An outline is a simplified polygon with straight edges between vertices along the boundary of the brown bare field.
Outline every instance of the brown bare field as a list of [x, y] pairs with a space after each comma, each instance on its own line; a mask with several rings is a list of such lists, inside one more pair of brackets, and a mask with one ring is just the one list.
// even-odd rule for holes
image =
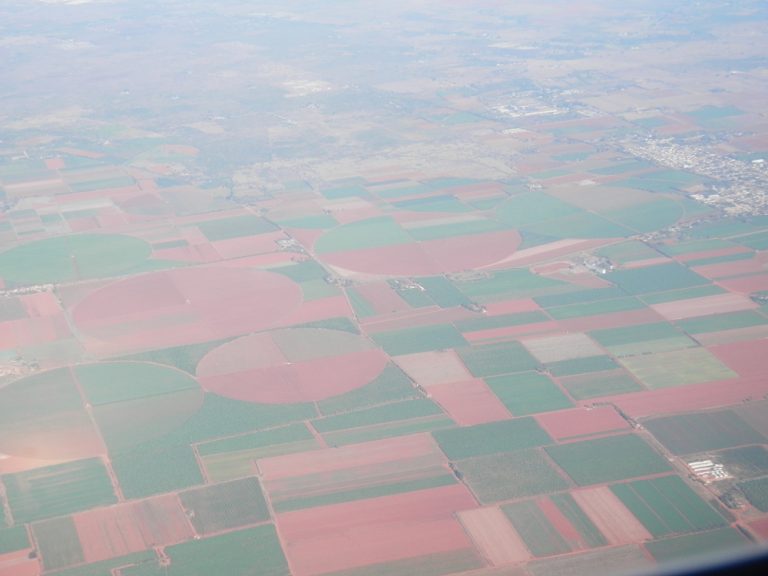
[[85, 562], [90, 563], [117, 557], [159, 546], [171, 545], [191, 539], [194, 534], [176, 494], [170, 494], [133, 503], [92, 510], [76, 514], [73, 518], [83, 550]]
[[635, 543], [653, 538], [646, 529], [611, 491], [607, 486], [600, 486], [571, 492], [572, 496], [597, 527], [611, 544], [620, 544]]
[[432, 351], [398, 356], [394, 360], [414, 381], [426, 388], [436, 385], [472, 379], [472, 375], [468, 371], [454, 350], [450, 350], [444, 351]]
[[465, 426], [508, 419], [511, 415], [506, 407], [490, 389], [482, 379], [472, 379], [437, 385], [429, 387], [429, 396], [439, 404], [458, 425]]
[[566, 439], [617, 431], [629, 428], [629, 424], [610, 405], [596, 408], [578, 408], [540, 414], [535, 417], [539, 423], [553, 438], [559, 441]]
[[458, 512], [458, 517], [462, 524], [473, 540], [481, 554], [495, 566], [525, 562], [533, 557], [505, 515], [499, 508], [490, 507]]
[[759, 339], [768, 337], [768, 325], [758, 325], [749, 327], [698, 334], [695, 337], [703, 346], [711, 346]]
[[522, 344], [542, 363], [546, 363], [579, 358], [602, 355], [606, 352], [585, 334], [581, 333], [569, 334], [522, 340]]
[[733, 312], [757, 308], [759, 306], [745, 295], [733, 293], [726, 293], [685, 300], [652, 305], [651, 308], [668, 320], [678, 320], [700, 316]]

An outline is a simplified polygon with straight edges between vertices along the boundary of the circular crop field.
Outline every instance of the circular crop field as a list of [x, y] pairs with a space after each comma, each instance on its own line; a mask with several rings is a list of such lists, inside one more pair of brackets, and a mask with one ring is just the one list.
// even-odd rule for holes
[[354, 390], [373, 381], [384, 369], [388, 361], [386, 354], [362, 336], [334, 330], [301, 328], [296, 328], [249, 335], [220, 346], [206, 355], [197, 366], [197, 376], [202, 386], [208, 391], [234, 399], [258, 403], [281, 404], [318, 401]]
[[109, 285], [91, 294], [72, 309], [73, 320], [83, 335], [86, 347], [94, 354], [108, 355], [196, 343], [240, 335], [271, 327], [298, 307], [302, 301], [302, 292], [298, 285], [283, 275], [259, 270], [219, 267], [196, 267], [152, 273], [123, 280]]
[[81, 365], [38, 373], [16, 381], [0, 389], [0, 453], [16, 457], [55, 460], [82, 458], [124, 450], [172, 431], [198, 410], [203, 402], [203, 391], [193, 377], [176, 369], [153, 364], [136, 362], [110, 362]]
[[132, 269], [146, 261], [151, 253], [151, 247], [143, 240], [130, 236], [114, 234], [79, 234], [35, 241], [12, 248], [0, 254], [0, 276], [8, 286], [15, 286], [80, 280], [114, 276]]
[[500, 261], [514, 253], [521, 241], [519, 233], [515, 230], [505, 229], [495, 221], [484, 219], [445, 223], [435, 222], [419, 227], [399, 223], [389, 217], [379, 217], [344, 225], [330, 231], [318, 239], [314, 246], [317, 257], [329, 265], [343, 269], [362, 273], [399, 276], [435, 275], [473, 269]]

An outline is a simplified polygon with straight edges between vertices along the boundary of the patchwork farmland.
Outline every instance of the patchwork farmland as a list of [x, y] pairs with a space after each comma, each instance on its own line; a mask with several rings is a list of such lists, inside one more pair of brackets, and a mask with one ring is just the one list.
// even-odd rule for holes
[[390, 2], [262, 3], [160, 2], [148, 18], [128, 2], [10, 0], [0, 4], [4, 81], [0, 145], [0, 576], [590, 576], [643, 570], [701, 554], [768, 543], [768, 123], [764, 115], [766, 10], [757, 1], [678, 3], [661, 18], [641, 2], [615, 9], [600, 1], [581, 11], [563, 2]]

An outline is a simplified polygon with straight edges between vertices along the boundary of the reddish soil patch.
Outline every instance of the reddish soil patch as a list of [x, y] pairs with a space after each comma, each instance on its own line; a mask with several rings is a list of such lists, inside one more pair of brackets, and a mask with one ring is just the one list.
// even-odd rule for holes
[[574, 499], [611, 544], [624, 544], [641, 542], [651, 538], [651, 534], [645, 528], [613, 493], [607, 486], [601, 486], [571, 492]]
[[486, 304], [486, 313], [490, 316], [518, 313], [523, 312], [536, 311], [540, 309], [537, 303], [532, 299], [516, 299], [514, 300], [507, 300], [499, 302], [494, 302]]
[[768, 290], [768, 275], [767, 273], [744, 277], [724, 280], [719, 280], [718, 284], [730, 291], [748, 294], [759, 291]]
[[0, 345], [4, 348], [13, 348], [38, 345], [43, 343], [50, 342], [69, 336], [68, 326], [62, 314], [55, 316], [18, 319], [0, 323]]
[[676, 320], [714, 314], [733, 312], [757, 308], [759, 306], [745, 295], [733, 293], [728, 293], [657, 304], [650, 307], [668, 320]]
[[746, 274], [756, 274], [763, 273], [767, 270], [764, 264], [755, 259], [749, 260], [741, 260], [730, 262], [693, 267], [692, 270], [701, 275], [708, 278], [713, 279]]
[[[768, 382], [762, 374], [731, 379], [628, 394], [601, 398], [601, 401], [613, 403], [630, 416], [636, 418], [714, 408], [740, 403], [746, 400], [756, 400], [768, 394]], [[762, 357], [752, 359], [754, 365], [762, 364]]]
[[519, 535], [501, 510], [494, 507], [492, 508], [481, 508], [459, 512], [458, 516], [465, 529], [474, 541], [479, 551], [495, 566], [525, 562], [532, 557]]
[[284, 276], [264, 271], [222, 267], [203, 267], [167, 271], [143, 275], [114, 283], [90, 295], [72, 310], [72, 318], [83, 334], [86, 347], [93, 353], [106, 354], [167, 347], [228, 337], [272, 327], [298, 307], [302, 299], [300, 287]]
[[754, 521], [747, 524], [751, 532], [757, 536], [761, 541], [768, 542], [768, 518], [764, 518], [759, 520]]
[[65, 168], [66, 166], [65, 162], [63, 158], [52, 158], [44, 160], [46, 167], [50, 170], [60, 170]]
[[41, 292], [19, 296], [29, 317], [47, 317], [59, 315], [62, 312], [56, 297], [52, 292]]
[[220, 256], [210, 244], [198, 244], [164, 249], [154, 250], [153, 254], [155, 258], [159, 259], [172, 260], [184, 262], [201, 263], [215, 262], [221, 259]]
[[433, 438], [428, 434], [417, 434], [334, 448], [327, 448], [304, 453], [291, 454], [260, 459], [259, 468], [264, 480], [272, 480], [317, 474], [326, 474], [353, 468], [371, 467], [411, 459], [431, 460], [437, 463], [444, 462], [445, 459]]
[[717, 257], [746, 252], [750, 252], [750, 249], [740, 246], [729, 247], [713, 250], [676, 255], [675, 259], [681, 262], [686, 262], [690, 261]]
[[520, 242], [520, 235], [515, 231], [504, 231], [485, 234], [472, 235], [421, 242], [342, 252], [322, 255], [322, 260], [333, 266], [337, 266], [346, 270], [378, 275], [415, 276], [425, 276], [467, 270], [490, 265], [508, 256], [515, 251]]
[[281, 325], [287, 326], [312, 322], [331, 318], [342, 317], [353, 317], [353, 312], [344, 294], [332, 297], [305, 302], [293, 310], [282, 320]]
[[145, 550], [155, 546], [170, 545], [191, 539], [194, 535], [192, 529], [176, 495], [170, 494], [154, 498], [132, 503], [87, 511], [74, 515], [73, 518], [83, 550], [86, 563], [96, 562]]
[[424, 555], [472, 548], [472, 543], [460, 524], [453, 516], [455, 512], [476, 507], [475, 499], [462, 484], [445, 487], [297, 511], [277, 515], [277, 524], [294, 576], [307, 576]]
[[[58, 460], [26, 458], [9, 455], [5, 455], [0, 461], [0, 475], [5, 474], [10, 474], [47, 466], [63, 463], [69, 460], [67, 459]], [[89, 457], [97, 454], [88, 454], [83, 457]], [[106, 448], [103, 452], [106, 453]]]
[[554, 439], [558, 440], [570, 439], [626, 429], [630, 425], [611, 407], [605, 406], [591, 409], [579, 408], [541, 414], [536, 416], [539, 423]]
[[510, 419], [511, 415], [505, 406], [487, 386], [481, 378], [437, 385], [429, 387], [430, 397], [443, 407], [443, 408], [455, 422], [462, 426], [467, 426], [489, 422]]
[[642, 324], [664, 321], [664, 318], [650, 308], [586, 317], [561, 320], [557, 322], [562, 330], [568, 332], [584, 332], [607, 328], [611, 328]]
[[464, 338], [471, 342], [478, 342], [488, 340], [516, 338], [522, 336], [537, 334], [547, 333], [560, 330], [560, 324], [554, 321], [547, 321], [538, 323], [496, 328], [465, 333], [463, 333]]
[[28, 558], [31, 551], [28, 549], [7, 554], [0, 555], [0, 576], [39, 576], [41, 573], [41, 566], [38, 560]]
[[[768, 339], [755, 340], [714, 346], [708, 349], [729, 367], [738, 373], [742, 376], [758, 376], [765, 375], [765, 360], [768, 356]], [[768, 385], [768, 378], [766, 382]]]
[[573, 253], [591, 249], [607, 244], [615, 243], [615, 239], [591, 239], [587, 240], [577, 239], [565, 239], [540, 246], [518, 251], [512, 255], [485, 267], [494, 269], [506, 268], [512, 265], [517, 266], [529, 266], [537, 263], [544, 262]]

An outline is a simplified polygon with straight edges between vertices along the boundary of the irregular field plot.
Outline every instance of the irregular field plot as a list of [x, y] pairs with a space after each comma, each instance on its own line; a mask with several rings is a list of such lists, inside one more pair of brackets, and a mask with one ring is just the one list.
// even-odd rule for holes
[[563, 493], [550, 496], [549, 498], [578, 533], [583, 544], [587, 547], [591, 548], [606, 545], [608, 541], [595, 524], [582, 509], [570, 493]]
[[406, 374], [394, 364], [390, 363], [384, 369], [372, 382], [347, 393], [322, 400], [316, 403], [322, 415], [329, 415], [369, 407], [394, 401], [419, 398], [421, 395]]
[[458, 512], [458, 516], [465, 529], [472, 538], [484, 557], [490, 560], [493, 565], [515, 564], [531, 559], [531, 554], [517, 532], [512, 526], [505, 514], [498, 507], [488, 507]]
[[534, 576], [593, 576], [597, 574], [614, 574], [631, 573], [645, 569], [649, 569], [654, 565], [646, 556], [638, 546], [624, 546], [616, 548], [587, 552], [579, 555], [535, 561], [526, 566], [527, 571]]
[[7, 499], [16, 522], [22, 523], [52, 516], [61, 515], [102, 505], [112, 504], [116, 501], [111, 482], [101, 460], [95, 458], [56, 465], [3, 476], [2, 480], [5, 485]]
[[196, 530], [200, 534], [211, 534], [222, 530], [236, 528], [260, 522], [269, 519], [269, 514], [260, 485], [257, 479], [252, 477], [208, 486], [183, 492], [179, 496], [184, 507], [187, 511]]
[[580, 400], [604, 396], [616, 395], [631, 392], [641, 391], [645, 389], [623, 370], [602, 372], [595, 374], [587, 374], [560, 378], [559, 381], [574, 399]]
[[551, 465], [542, 453], [535, 449], [527, 449], [514, 452], [476, 457], [460, 461], [457, 466], [464, 479], [482, 503], [491, 503], [511, 499], [549, 493], [567, 488], [568, 484]]
[[387, 353], [393, 356], [397, 355], [466, 346], [467, 343], [461, 334], [454, 326], [446, 324], [412, 328], [389, 332], [377, 333], [372, 336], [373, 340], [379, 344]]
[[674, 454], [688, 454], [765, 442], [765, 438], [745, 422], [734, 412], [730, 410], [718, 411], [670, 416], [650, 419], [644, 422], [644, 426], [663, 444]]
[[277, 230], [274, 224], [258, 216], [247, 214], [243, 215], [220, 219], [212, 220], [207, 220], [199, 223], [198, 227], [209, 241], [216, 241], [247, 236], [256, 235]]
[[193, 378], [181, 371], [153, 364], [133, 362], [112, 362], [108, 363], [80, 365], [73, 369], [91, 404], [96, 406], [104, 404], [179, 392], [186, 390], [198, 390], [199, 386]]
[[664, 472], [671, 469], [665, 459], [641, 439], [633, 434], [627, 434], [549, 447], [545, 449], [559, 466], [579, 485], [586, 485], [612, 481]]
[[768, 512], [768, 478], [764, 477], [740, 483], [739, 487], [742, 491], [748, 500], [754, 507], [763, 512]]
[[46, 570], [56, 570], [84, 562], [85, 558], [80, 542], [79, 535], [72, 518], [67, 516], [39, 522], [33, 525], [33, 532], [38, 546], [39, 552], [43, 559], [43, 565]]
[[652, 353], [691, 347], [696, 346], [694, 341], [670, 324], [658, 323], [607, 329], [594, 331], [590, 335], [616, 356], [621, 357]]
[[666, 476], [664, 477], [637, 481], [610, 486], [613, 492], [655, 538], [669, 534], [700, 531], [725, 526], [726, 520], [703, 500], [678, 476]]
[[707, 350], [703, 348], [691, 348], [682, 350], [658, 353], [651, 357], [645, 356], [639, 356], [624, 358], [620, 362], [643, 383], [651, 389], [676, 386], [736, 378], [738, 374], [729, 369]]
[[724, 450], [717, 453], [717, 460], [723, 464], [728, 472], [738, 478], [752, 478], [762, 476], [768, 474], [768, 451], [763, 445], [756, 445]]

